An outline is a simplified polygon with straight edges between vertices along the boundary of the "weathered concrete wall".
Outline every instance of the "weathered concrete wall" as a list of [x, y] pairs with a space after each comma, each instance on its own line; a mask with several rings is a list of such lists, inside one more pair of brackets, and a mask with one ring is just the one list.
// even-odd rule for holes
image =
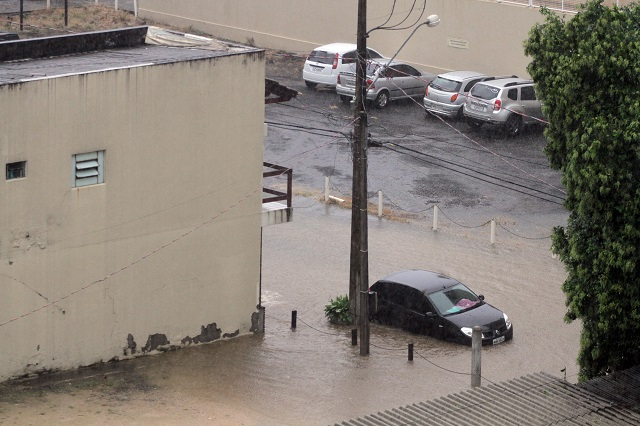
[[[249, 1], [221, 0], [214, 2], [207, 0], [192, 0], [188, 2], [178, 2], [171, 0], [139, 0], [139, 16], [173, 25], [200, 30], [224, 38], [244, 43], [251, 42], [260, 47], [298, 52], [304, 55], [319, 45], [339, 41], [356, 43], [357, 1], [331, 0], [301, 2], [297, 0], [253, 0]], [[518, 5], [476, 0], [429, 0], [422, 20], [431, 14], [440, 15], [441, 24], [433, 28], [423, 27], [419, 29], [397, 57], [408, 61], [427, 71], [434, 73], [460, 69], [476, 70], [490, 74], [515, 74], [526, 77], [526, 66], [530, 60], [524, 56], [523, 43], [531, 26], [543, 21], [538, 9]], [[410, 35], [412, 28], [401, 31], [376, 30], [371, 33], [368, 45], [391, 57]], [[391, 11], [392, 2], [385, 0], [368, 0], [368, 28], [371, 29], [385, 22]], [[411, 8], [414, 0], [398, 0], [390, 25], [400, 22]], [[414, 12], [404, 25], [415, 22], [419, 13]]]
[[[27, 161], [27, 178], [11, 180], [0, 179], [0, 355], [0, 380], [50, 369], [65, 369], [152, 351], [164, 346], [198, 343], [222, 337], [249, 333], [258, 300], [259, 279], [264, 105], [264, 51], [219, 58], [76, 75], [0, 86], [0, 163]], [[105, 183], [72, 189], [72, 155], [105, 149]]]

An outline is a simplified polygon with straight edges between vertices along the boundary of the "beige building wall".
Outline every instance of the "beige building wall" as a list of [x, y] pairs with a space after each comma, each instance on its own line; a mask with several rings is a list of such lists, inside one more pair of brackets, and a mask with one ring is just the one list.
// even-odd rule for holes
[[[292, 51], [305, 55], [319, 45], [335, 42], [356, 42], [357, 1], [331, 0], [301, 2], [297, 0], [256, 0], [248, 1], [226, 0], [192, 0], [185, 2], [170, 0], [139, 0], [139, 16], [181, 27], [190, 28], [242, 43], [251, 43], [264, 48]], [[478, 0], [429, 0], [422, 20], [432, 13], [441, 17], [441, 24], [433, 29], [424, 26], [416, 31], [398, 56], [426, 71], [434, 73], [460, 69], [476, 70], [490, 74], [515, 74], [527, 77], [526, 67], [529, 62], [523, 51], [523, 44], [531, 27], [543, 19], [538, 9], [520, 5]], [[371, 32], [368, 45], [391, 57], [411, 34], [413, 28], [400, 31], [378, 30]], [[368, 0], [368, 29], [384, 24], [394, 2], [386, 0]], [[398, 23], [412, 7], [414, 0], [397, 0], [392, 24]], [[416, 22], [418, 13], [414, 12], [405, 24]]]
[[[50, 369], [65, 369], [153, 351], [158, 344], [179, 345], [249, 333], [259, 297], [264, 101], [264, 51], [186, 62], [144, 66], [39, 80], [0, 86], [0, 156], [3, 164], [27, 160], [27, 178], [0, 181], [0, 341], [0, 380]], [[72, 155], [99, 150], [105, 150], [105, 183], [72, 189]]]

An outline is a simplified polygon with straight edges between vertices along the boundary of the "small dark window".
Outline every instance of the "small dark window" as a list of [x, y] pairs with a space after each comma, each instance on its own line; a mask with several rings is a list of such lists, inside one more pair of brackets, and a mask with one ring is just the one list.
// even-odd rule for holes
[[507, 97], [512, 100], [517, 100], [517, 89], [515, 88], [513, 89], [509, 89]]
[[371, 49], [367, 49], [367, 59], [375, 59], [382, 58], [382, 57], [379, 53], [372, 50]]
[[10, 163], [6, 164], [6, 180], [22, 178], [26, 177], [26, 161], [22, 161], [20, 162]]
[[470, 91], [473, 86], [481, 80], [481, 78], [479, 78], [477, 79], [471, 80], [462, 91], [464, 93], [466, 93]]
[[536, 100], [536, 98], [535, 91], [533, 86], [525, 86], [521, 88], [521, 100]]
[[342, 62], [343, 64], [347, 64], [356, 63], [357, 53], [356, 51], [349, 51], [351, 52], [347, 52], [342, 55]]

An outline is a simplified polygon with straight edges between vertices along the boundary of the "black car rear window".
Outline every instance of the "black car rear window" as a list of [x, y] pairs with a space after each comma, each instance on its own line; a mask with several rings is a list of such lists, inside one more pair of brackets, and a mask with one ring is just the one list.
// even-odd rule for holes
[[470, 92], [471, 96], [482, 99], [487, 100], [491, 100], [496, 98], [499, 92], [499, 89], [495, 87], [480, 83], [479, 83], [472, 87]]
[[316, 62], [324, 64], [333, 64], [334, 59], [335, 57], [335, 53], [325, 51], [317, 50], [313, 50], [307, 59], [310, 61]]
[[444, 78], [440, 77], [435, 78], [430, 84], [430, 86], [436, 89], [448, 92], [458, 92], [460, 88], [462, 83]]

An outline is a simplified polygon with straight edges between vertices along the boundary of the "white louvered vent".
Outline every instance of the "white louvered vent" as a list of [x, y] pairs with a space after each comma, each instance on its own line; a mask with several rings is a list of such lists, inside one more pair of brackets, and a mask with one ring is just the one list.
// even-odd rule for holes
[[77, 154], [73, 156], [73, 186], [78, 187], [97, 184], [104, 182], [104, 151], [96, 151], [96, 152]]

